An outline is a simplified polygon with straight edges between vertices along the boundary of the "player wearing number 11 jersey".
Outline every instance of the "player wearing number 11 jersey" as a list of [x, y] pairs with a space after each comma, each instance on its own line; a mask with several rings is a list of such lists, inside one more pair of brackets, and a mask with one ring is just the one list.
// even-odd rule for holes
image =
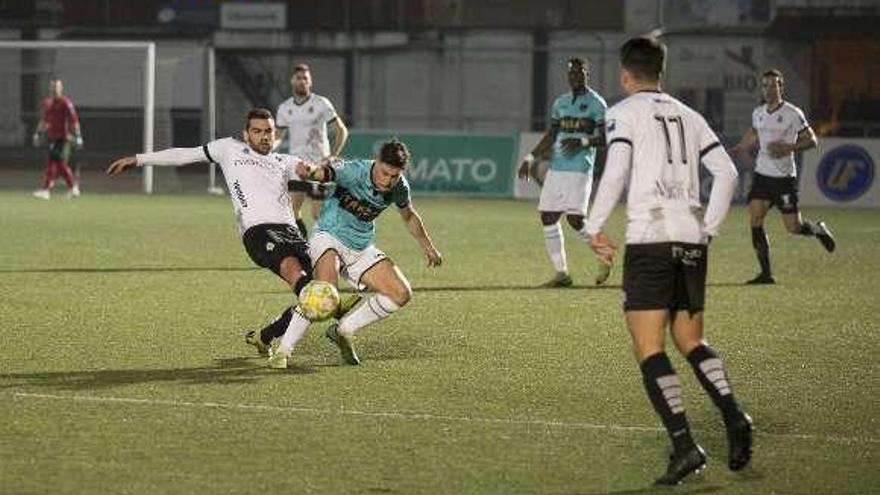
[[[703, 313], [709, 239], [716, 235], [730, 205], [738, 175], [731, 160], [701, 115], [661, 90], [660, 83], [665, 64], [666, 46], [651, 38], [634, 38], [622, 45], [620, 83], [628, 97], [610, 109], [606, 114], [607, 164], [586, 226], [592, 248], [601, 256], [611, 256], [615, 247], [602, 229], [628, 181], [629, 185], [623, 283], [625, 296], [624, 309], [647, 395], [669, 434], [674, 450], [665, 473], [655, 481], [659, 484], [676, 484], [705, 465], [706, 455], [691, 434], [685, 414], [681, 384], [664, 349], [665, 330], [668, 325], [678, 351], [687, 358], [703, 388], [721, 412], [727, 428], [730, 470], [743, 469], [751, 457], [751, 420], [738, 406], [723, 361], [703, 338]], [[715, 179], [705, 213], [700, 202], [699, 169], [701, 161]]]

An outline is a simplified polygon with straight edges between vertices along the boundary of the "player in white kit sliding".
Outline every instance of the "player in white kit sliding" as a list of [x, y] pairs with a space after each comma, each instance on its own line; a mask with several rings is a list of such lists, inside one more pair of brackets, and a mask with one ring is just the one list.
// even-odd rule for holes
[[[660, 80], [665, 69], [666, 47], [653, 38], [632, 38], [621, 47], [621, 85], [628, 97], [609, 109], [606, 115], [607, 163], [586, 226], [592, 248], [599, 256], [611, 256], [615, 246], [602, 229], [628, 182], [629, 188], [626, 205], [627, 219], [623, 280], [626, 318], [647, 395], [666, 428], [674, 449], [665, 473], [656, 480], [657, 485], [676, 484], [705, 465], [706, 455], [692, 436], [685, 414], [680, 381], [665, 350], [665, 331], [668, 326], [678, 352], [686, 357], [702, 387], [722, 414], [727, 430], [730, 470], [744, 469], [751, 457], [752, 439], [751, 419], [738, 407], [723, 361], [703, 338], [703, 316], [709, 240], [716, 235], [729, 208], [738, 175], [732, 162], [701, 115], [661, 90]], [[701, 161], [715, 179], [705, 213], [700, 202], [699, 170]]]
[[784, 80], [781, 71], [770, 69], [762, 75], [762, 95], [765, 102], [753, 111], [751, 127], [731, 152], [749, 153], [757, 142], [759, 146], [751, 189], [748, 196], [752, 242], [760, 265], [760, 273], [746, 283], [753, 284], [775, 284], [771, 271], [769, 239], [763, 227], [764, 219], [770, 208], [775, 206], [780, 210], [785, 228], [792, 234], [816, 237], [828, 252], [834, 251], [836, 242], [828, 226], [823, 221], [813, 222], [803, 219], [798, 208], [798, 182], [794, 153], [817, 147], [817, 138], [800, 109], [783, 99]]
[[[274, 119], [270, 110], [256, 107], [247, 114], [242, 141], [231, 137], [212, 141], [200, 147], [188, 148], [174, 148], [122, 158], [113, 162], [106, 172], [113, 176], [132, 166], [180, 166], [192, 163], [213, 162], [220, 166], [228, 186], [239, 231], [248, 255], [258, 266], [269, 269], [287, 282], [296, 295], [312, 278], [312, 264], [308, 252], [308, 244], [296, 226], [292, 211], [288, 182], [301, 179], [296, 172], [297, 165], [306, 163], [298, 157], [272, 152], [275, 132]], [[245, 340], [265, 354], [268, 350], [269, 341], [262, 336], [282, 334], [289, 327], [300, 328], [305, 317], [292, 305], [260, 332], [249, 332]], [[335, 316], [339, 317], [361, 298], [355, 296], [338, 307]]]

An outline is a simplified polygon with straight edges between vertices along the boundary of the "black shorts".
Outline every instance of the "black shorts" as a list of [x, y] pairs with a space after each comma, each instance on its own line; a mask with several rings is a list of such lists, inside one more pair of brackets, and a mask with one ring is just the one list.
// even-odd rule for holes
[[768, 200], [783, 213], [798, 213], [798, 183], [796, 177], [772, 177], [754, 173], [751, 187], [748, 197], [749, 202], [753, 199]]
[[247, 253], [254, 263], [261, 267], [269, 269], [280, 276], [280, 267], [282, 260], [288, 257], [293, 257], [297, 259], [306, 273], [312, 274], [312, 264], [308, 252], [308, 244], [296, 227], [288, 224], [261, 224], [248, 228], [245, 232], [242, 239]]
[[51, 160], [69, 161], [72, 151], [71, 143], [65, 139], [61, 139], [48, 142], [48, 153]]
[[708, 250], [706, 245], [674, 242], [630, 245], [625, 246], [623, 286], [625, 296], [624, 311], [666, 309], [670, 311], [689, 310], [692, 314], [704, 310]]

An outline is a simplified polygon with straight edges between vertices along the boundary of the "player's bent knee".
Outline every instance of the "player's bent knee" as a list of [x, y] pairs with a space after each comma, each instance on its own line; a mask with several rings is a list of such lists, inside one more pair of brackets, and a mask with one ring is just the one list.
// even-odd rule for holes
[[705, 341], [702, 339], [685, 339], [683, 340], [676, 340], [675, 343], [676, 347], [681, 355], [688, 356], [693, 350], [702, 345], [705, 345]]
[[396, 286], [385, 294], [388, 297], [396, 304], [401, 307], [402, 307], [410, 302], [412, 298], [412, 289], [408, 284], [402, 283]]

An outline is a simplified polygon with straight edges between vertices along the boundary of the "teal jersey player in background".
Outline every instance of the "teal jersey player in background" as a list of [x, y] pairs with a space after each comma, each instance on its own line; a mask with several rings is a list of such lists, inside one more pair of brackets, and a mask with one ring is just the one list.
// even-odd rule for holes
[[[304, 164], [296, 170], [300, 175], [321, 182], [335, 182], [336, 189], [331, 197], [325, 201], [313, 234], [309, 241], [309, 254], [314, 263], [314, 275], [316, 279], [330, 281], [337, 285], [340, 274], [359, 290], [367, 287], [376, 293], [326, 330], [326, 337], [339, 347], [344, 361], [352, 366], [360, 363], [350, 339], [357, 330], [391, 315], [409, 302], [412, 296], [411, 286], [402, 272], [385, 253], [375, 246], [375, 219], [392, 204], [396, 206], [407, 229], [423, 250], [428, 266], [440, 266], [443, 258], [430, 239], [422, 220], [412, 203], [408, 184], [403, 174], [410, 161], [410, 153], [402, 142], [393, 139], [383, 144], [376, 160], [342, 160], [323, 166]], [[284, 335], [279, 345], [270, 356], [270, 364], [274, 367], [286, 367], [287, 359], [299, 336]]]
[[[589, 63], [583, 58], [572, 58], [568, 63], [567, 78], [571, 91], [558, 97], [551, 106], [551, 125], [534, 149], [524, 157], [517, 174], [522, 179], [529, 179], [532, 175], [542, 186], [538, 209], [543, 229], [546, 249], [556, 273], [543, 287], [567, 287], [573, 284], [568, 268], [560, 219], [565, 213], [567, 222], [584, 242], [589, 241], [584, 222], [592, 187], [594, 167], [598, 148], [604, 146], [604, 119], [607, 106], [603, 98], [588, 86]], [[611, 257], [606, 260], [599, 259], [595, 280], [597, 284], [604, 283], [610, 275]], [[537, 157], [543, 157], [550, 153], [550, 166], [545, 177], [541, 179], [532, 167]]]

